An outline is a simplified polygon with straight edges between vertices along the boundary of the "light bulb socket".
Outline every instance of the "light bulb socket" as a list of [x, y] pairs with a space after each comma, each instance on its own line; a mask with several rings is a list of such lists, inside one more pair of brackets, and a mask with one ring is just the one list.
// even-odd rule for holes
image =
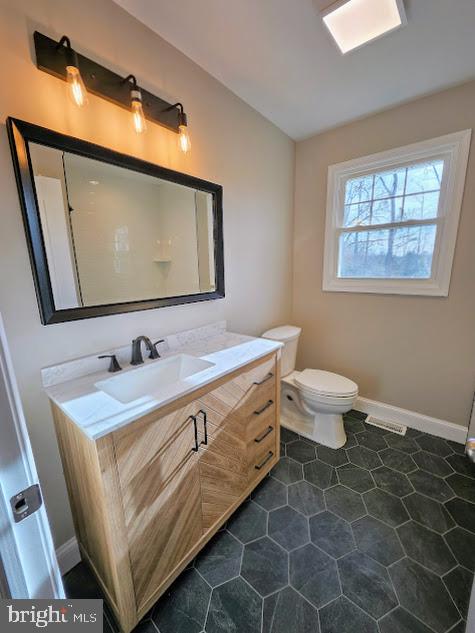
[[72, 47], [69, 37], [64, 35], [60, 40], [56, 48], [58, 49], [63, 49], [65, 57], [66, 64], [67, 68], [69, 66], [79, 69], [79, 65], [78, 56], [76, 52]]
[[142, 103], [142, 95], [140, 90], [135, 87], [133, 88], [132, 88], [130, 92], [131, 100], [134, 101], [141, 103]]
[[178, 125], [181, 126], [187, 127], [188, 123], [187, 122], [187, 116], [185, 112], [181, 111], [180, 110], [178, 117]]

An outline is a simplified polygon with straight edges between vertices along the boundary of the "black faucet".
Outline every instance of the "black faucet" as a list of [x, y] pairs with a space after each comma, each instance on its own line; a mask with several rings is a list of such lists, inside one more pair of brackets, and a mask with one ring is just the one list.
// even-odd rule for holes
[[149, 359], [156, 359], [161, 358], [156, 347], [160, 343], [165, 341], [161, 339], [154, 343], [146, 336], [143, 335], [136, 338], [132, 342], [132, 351], [131, 364], [136, 365], [143, 364], [144, 361], [142, 356], [141, 345], [142, 341], [145, 343], [146, 347], [149, 352]]

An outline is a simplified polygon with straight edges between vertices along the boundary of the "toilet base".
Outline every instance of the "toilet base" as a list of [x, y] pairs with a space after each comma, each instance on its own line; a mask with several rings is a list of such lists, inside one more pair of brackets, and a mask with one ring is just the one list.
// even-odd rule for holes
[[342, 447], [346, 444], [347, 438], [343, 423], [343, 418], [342, 414], [327, 413], [321, 413], [311, 414], [305, 411], [300, 404], [299, 396], [296, 390], [288, 385], [286, 385], [282, 392], [281, 407], [281, 424], [286, 428], [306, 438], [333, 449], [337, 449]]

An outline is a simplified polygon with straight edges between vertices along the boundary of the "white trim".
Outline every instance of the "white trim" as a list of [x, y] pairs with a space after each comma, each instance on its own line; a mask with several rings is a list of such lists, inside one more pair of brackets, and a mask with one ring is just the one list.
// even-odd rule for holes
[[81, 558], [76, 536], [74, 536], [57, 548], [56, 555], [61, 573], [63, 576], [80, 562], [81, 562]]
[[399, 423], [411, 428], [465, 445], [468, 428], [445, 420], [432, 417], [384, 403], [362, 397], [358, 397], [354, 408], [359, 411], [369, 414], [386, 421]]
[[[323, 291], [442, 296], [448, 296], [453, 258], [455, 249], [459, 218], [462, 205], [472, 130], [463, 131], [329, 166], [328, 177], [323, 276]], [[341, 215], [343, 207], [346, 181], [350, 178], [406, 165], [433, 158], [443, 158], [445, 163], [443, 181], [441, 187], [439, 208], [441, 214], [433, 221], [438, 224], [436, 244], [434, 252], [432, 275], [430, 279], [397, 279], [341, 278], [337, 277], [338, 261], [338, 236], [341, 229]]]

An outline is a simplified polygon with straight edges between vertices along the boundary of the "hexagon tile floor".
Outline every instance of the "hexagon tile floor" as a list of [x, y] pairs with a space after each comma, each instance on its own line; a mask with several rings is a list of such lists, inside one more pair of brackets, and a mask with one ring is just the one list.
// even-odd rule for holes
[[[349, 440], [344, 449], [330, 450], [282, 429], [282, 457], [272, 472], [173, 585], [136, 629], [139, 633], [378, 633], [463, 633], [475, 564], [475, 469], [463, 456], [463, 446], [411, 430], [403, 437], [366, 425], [364, 415], [354, 411], [344, 417]], [[84, 593], [98, 595], [97, 588], [81, 564], [64, 577], [69, 597], [83, 597]], [[110, 633], [111, 617], [104, 623]]]

